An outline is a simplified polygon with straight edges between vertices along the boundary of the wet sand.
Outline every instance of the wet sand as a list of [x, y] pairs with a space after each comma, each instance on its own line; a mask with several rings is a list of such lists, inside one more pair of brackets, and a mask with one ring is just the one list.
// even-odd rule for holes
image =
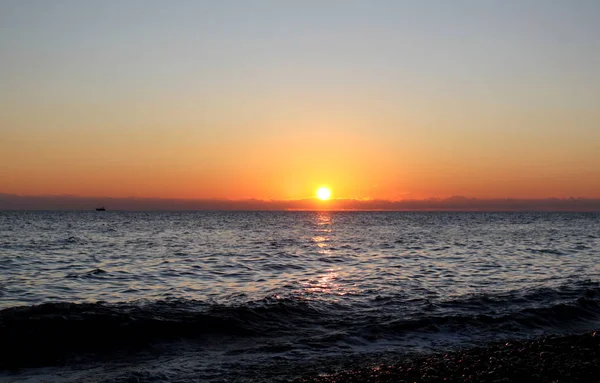
[[526, 341], [515, 341], [490, 344], [486, 347], [480, 347], [440, 354], [411, 356], [383, 365], [374, 365], [341, 371], [335, 374], [323, 376], [308, 376], [295, 380], [296, 383], [305, 382], [337, 383], [354, 382], [491, 382], [496, 383], [525, 381], [529, 383], [540, 382], [600, 382], [600, 331], [591, 333], [558, 337], [547, 337]]

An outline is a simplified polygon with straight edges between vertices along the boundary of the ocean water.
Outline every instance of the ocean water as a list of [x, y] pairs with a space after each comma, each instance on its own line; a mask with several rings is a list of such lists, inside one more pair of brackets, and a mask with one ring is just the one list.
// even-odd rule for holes
[[305, 374], [318, 374], [411, 353], [442, 351], [500, 340], [572, 333], [594, 329], [600, 325], [600, 214], [587, 213], [244, 212], [91, 212], [0, 212], [0, 381], [78, 381], [103, 382], [162, 381], [284, 381]]

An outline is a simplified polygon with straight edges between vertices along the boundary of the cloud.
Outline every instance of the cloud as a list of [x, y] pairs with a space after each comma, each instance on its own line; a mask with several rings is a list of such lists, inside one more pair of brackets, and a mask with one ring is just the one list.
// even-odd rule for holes
[[0, 210], [92, 210], [99, 206], [106, 206], [108, 210], [171, 210], [175, 211], [196, 210], [353, 210], [380, 211], [563, 211], [600, 212], [600, 199], [584, 198], [507, 199], [481, 199], [458, 196], [442, 199], [408, 199], [395, 201], [358, 199], [336, 199], [325, 202], [314, 199], [286, 200], [261, 200], [255, 199], [233, 200], [205, 199], [195, 200], [147, 198], [82, 197], [65, 195], [57, 196], [25, 196], [0, 193]]

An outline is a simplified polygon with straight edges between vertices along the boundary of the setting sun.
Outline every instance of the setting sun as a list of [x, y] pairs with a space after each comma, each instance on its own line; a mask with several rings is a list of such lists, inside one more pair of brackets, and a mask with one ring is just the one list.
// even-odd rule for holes
[[330, 199], [331, 195], [331, 191], [329, 188], [325, 187], [322, 187], [317, 190], [317, 197], [321, 200], [326, 200]]

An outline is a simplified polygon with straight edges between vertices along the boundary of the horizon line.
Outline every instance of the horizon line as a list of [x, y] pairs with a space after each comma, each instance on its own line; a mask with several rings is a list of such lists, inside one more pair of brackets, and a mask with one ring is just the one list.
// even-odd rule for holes
[[458, 196], [443, 198], [409, 199], [397, 200], [340, 198], [323, 201], [313, 198], [286, 200], [264, 200], [255, 198], [239, 199], [200, 198], [196, 199], [145, 197], [95, 197], [64, 195], [23, 195], [0, 193], [0, 210], [6, 211], [25, 210], [57, 210], [68, 211], [93, 210], [98, 207], [103, 206], [112, 211], [375, 211], [457, 211], [471, 212], [475, 211], [490, 212], [514, 211], [525, 212], [549, 211], [600, 212], [600, 198], [574, 197], [522, 198], [511, 197], [501, 198], [482, 198]]
[[595, 197], [587, 196], [555, 196], [533, 197], [504, 196], [502, 197], [476, 197], [457, 194], [445, 197], [434, 197], [412, 198], [393, 199], [364, 197], [345, 197], [331, 198], [324, 201], [314, 196], [284, 199], [262, 198], [253, 197], [231, 198], [209, 197], [196, 198], [176, 197], [142, 196], [124, 196], [90, 195], [64, 194], [25, 194], [0, 192], [0, 198], [5, 197], [32, 198], [63, 198], [86, 199], [128, 199], [151, 200], [186, 201], [224, 201], [228, 202], [249, 201], [276, 202], [309, 201], [318, 201], [322, 202], [337, 201], [356, 201], [360, 202], [381, 201], [393, 202], [414, 201], [445, 200], [454, 199], [477, 200], [487, 201], [496, 200], [521, 200], [525, 201], [552, 200], [600, 200], [600, 196]]

